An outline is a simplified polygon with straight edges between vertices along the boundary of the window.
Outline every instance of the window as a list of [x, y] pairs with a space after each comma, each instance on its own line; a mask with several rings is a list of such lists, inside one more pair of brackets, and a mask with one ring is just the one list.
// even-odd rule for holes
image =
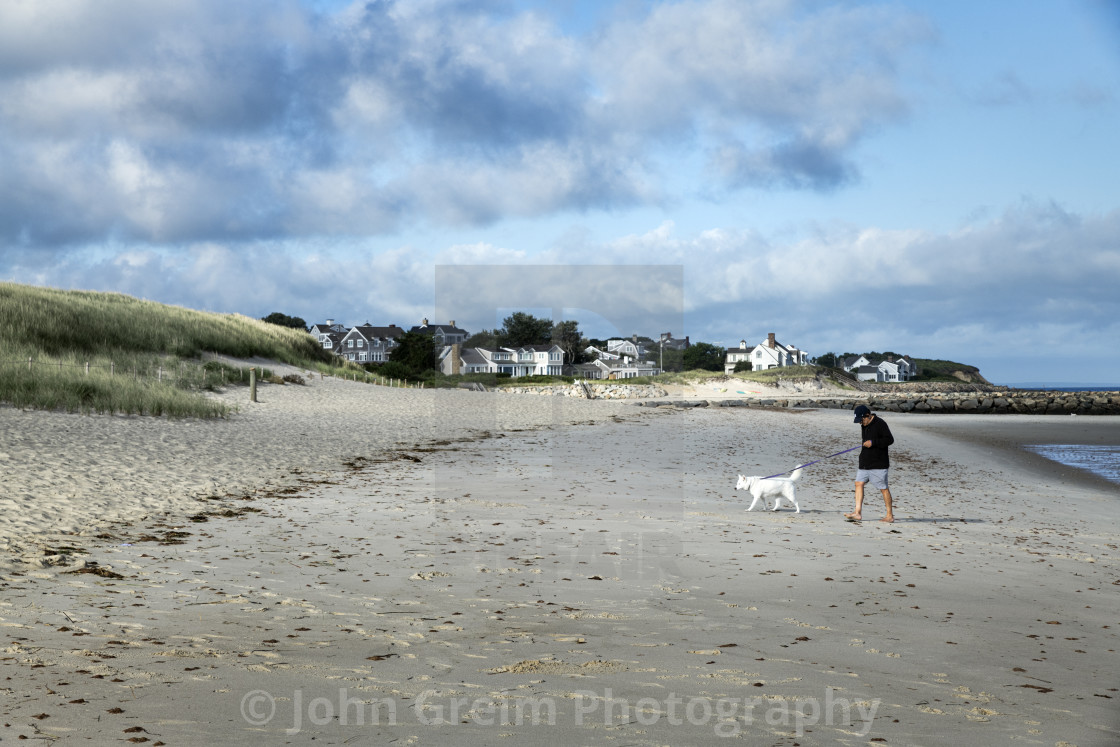
[[325, 339], [323, 342], [323, 347], [329, 349], [332, 347], [332, 343], [329, 339]]
[[[347, 347], [349, 348], [353, 348], [354, 346], [354, 342], [352, 339], [347, 341]], [[351, 359], [353, 359], [352, 356]]]
[[357, 342], [357, 347], [361, 348], [364, 346], [364, 342], [362, 339], [358, 339]]

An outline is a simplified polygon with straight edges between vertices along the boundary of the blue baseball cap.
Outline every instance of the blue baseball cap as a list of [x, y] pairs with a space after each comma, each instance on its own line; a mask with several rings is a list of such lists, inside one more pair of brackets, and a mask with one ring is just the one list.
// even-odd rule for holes
[[861, 419], [870, 415], [871, 415], [871, 411], [866, 405], [860, 405], [855, 408], [854, 413], [855, 417], [853, 422], [858, 423], [862, 420]]

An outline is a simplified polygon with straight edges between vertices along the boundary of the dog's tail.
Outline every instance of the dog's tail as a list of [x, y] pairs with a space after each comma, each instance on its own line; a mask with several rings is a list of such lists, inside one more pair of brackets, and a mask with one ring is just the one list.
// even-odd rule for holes
[[802, 472], [802, 468], [800, 467], [795, 469], [790, 476], [790, 481], [794, 482], [798, 481], [800, 477]]

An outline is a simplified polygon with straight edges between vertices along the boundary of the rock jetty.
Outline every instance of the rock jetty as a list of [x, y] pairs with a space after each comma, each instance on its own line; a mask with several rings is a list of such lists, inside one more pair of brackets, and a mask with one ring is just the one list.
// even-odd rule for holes
[[647, 400], [638, 404], [651, 407], [672, 406], [684, 408], [701, 407], [752, 407], [775, 408], [850, 409], [859, 404], [867, 404], [873, 411], [892, 412], [995, 414], [1120, 415], [1120, 391], [1104, 392], [1048, 392], [1011, 390], [998, 392], [962, 392], [902, 393], [895, 395], [879, 393], [866, 393], [861, 397], [761, 397], [756, 399], [690, 400]]

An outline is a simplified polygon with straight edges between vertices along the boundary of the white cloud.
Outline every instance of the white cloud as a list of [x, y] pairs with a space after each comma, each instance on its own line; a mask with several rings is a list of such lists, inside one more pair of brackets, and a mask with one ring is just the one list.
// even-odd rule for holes
[[[921, 38], [913, 19], [888, 10], [854, 7], [822, 10], [790, 2], [743, 3], [719, 0], [653, 4], [636, 17], [618, 17], [597, 36], [568, 36], [539, 13], [515, 12], [506, 3], [392, 2], [356, 4], [332, 19], [319, 19], [292, 2], [142, 2], [135, 0], [44, 1], [0, 5], [0, 158], [15, 165], [0, 177], [0, 244], [23, 238], [41, 245], [77, 245], [114, 236], [173, 242], [241, 240], [256, 237], [381, 234], [416, 225], [482, 225], [509, 218], [664, 203], [678, 193], [711, 186], [686, 184], [676, 162], [682, 146], [719, 154], [712, 163], [723, 184], [835, 189], [856, 177], [851, 151], [866, 129], [892, 120], [905, 108], [892, 63]], [[74, 173], [44, 178], [33, 167], [59, 148], [71, 152]], [[144, 179], [146, 196], [127, 185], [132, 177]], [[18, 194], [26, 183], [35, 184], [35, 200]]]

